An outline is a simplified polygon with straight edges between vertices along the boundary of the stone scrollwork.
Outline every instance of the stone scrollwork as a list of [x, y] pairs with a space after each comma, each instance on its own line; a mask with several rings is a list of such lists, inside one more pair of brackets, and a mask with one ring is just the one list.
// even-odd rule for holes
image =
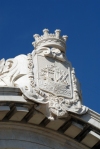
[[46, 57], [46, 56], [49, 57], [54, 58], [63, 62], [66, 61], [65, 54], [58, 49], [57, 48], [53, 48], [41, 47], [42, 48], [38, 48], [36, 52], [37, 54], [41, 53], [42, 55]]
[[64, 36], [60, 37], [60, 33], [58, 29], [57, 31], [56, 29], [55, 34], [50, 35], [47, 29], [44, 30], [44, 35], [40, 37], [37, 33], [35, 36], [35, 43], [31, 43], [35, 46], [33, 52], [28, 54], [29, 55], [21, 55], [14, 57], [16, 58], [6, 60], [2, 59], [0, 62], [0, 87], [4, 86], [13, 87], [19, 87], [22, 92], [24, 98], [31, 101], [35, 103], [35, 109], [39, 111], [45, 115], [48, 119], [53, 120], [57, 118], [63, 117], [67, 117], [69, 112], [72, 112], [78, 114], [83, 114], [87, 112], [87, 107], [83, 106], [82, 103], [82, 97], [79, 83], [75, 75], [75, 72], [70, 63], [67, 59], [65, 55], [65, 50], [66, 44], [65, 44], [67, 37], [68, 36]]
[[17, 63], [16, 59], [9, 59], [5, 61], [5, 59], [2, 59], [0, 62], [0, 86], [14, 86], [14, 80], [16, 76], [19, 72], [16, 68], [17, 64]]
[[0, 60], [0, 73], [1, 73], [4, 67], [5, 61], [4, 57], [3, 59]]

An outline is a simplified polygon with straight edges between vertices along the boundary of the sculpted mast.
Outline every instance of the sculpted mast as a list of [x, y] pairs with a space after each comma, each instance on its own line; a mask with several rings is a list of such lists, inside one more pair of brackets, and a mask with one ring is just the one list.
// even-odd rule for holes
[[29, 55], [20, 55], [12, 59], [7, 59], [9, 60], [2, 59], [0, 62], [0, 86], [3, 87], [1, 86], [20, 88], [25, 99], [30, 100], [35, 103], [35, 109], [41, 112], [47, 117], [51, 120], [53, 120], [58, 117], [66, 117], [68, 116], [68, 112], [72, 112], [78, 114], [82, 114], [86, 113], [87, 109], [86, 107], [82, 105], [82, 99], [80, 87], [79, 83], [75, 75], [75, 72], [73, 67], [72, 69], [71, 63], [67, 60], [66, 55], [66, 41], [68, 37], [69, 36], [60, 36], [60, 30], [55, 30], [55, 34], [49, 34], [49, 30], [44, 28], [43, 33], [44, 33], [41, 37], [37, 34], [34, 35], [35, 40], [36, 41], [31, 44], [35, 47], [34, 48], [33, 52], [28, 54]]

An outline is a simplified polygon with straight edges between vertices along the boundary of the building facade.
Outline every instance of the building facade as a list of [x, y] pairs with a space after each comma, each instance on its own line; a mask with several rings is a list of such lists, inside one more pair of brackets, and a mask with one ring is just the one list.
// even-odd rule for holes
[[88, 108], [82, 104], [82, 98], [80, 86], [78, 79], [76, 78], [74, 69], [71, 64], [67, 59], [66, 54], [66, 43], [68, 36], [60, 36], [60, 30], [55, 30], [55, 33], [51, 34], [48, 29], [43, 29], [43, 35], [34, 34], [35, 41], [31, 44], [34, 46], [34, 50], [30, 53], [26, 55], [20, 55], [8, 60], [2, 59], [0, 62], [0, 135], [0, 149], [39, 149], [37, 148], [44, 149], [100, 149], [100, 115]]

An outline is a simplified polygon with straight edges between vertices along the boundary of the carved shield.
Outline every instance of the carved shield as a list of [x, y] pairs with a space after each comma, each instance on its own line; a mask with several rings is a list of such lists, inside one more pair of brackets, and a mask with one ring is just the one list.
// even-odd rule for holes
[[57, 96], [61, 96], [69, 98], [72, 98], [72, 89], [71, 72], [71, 67], [69, 63], [65, 61], [66, 62], [62, 62], [58, 60], [48, 57], [40, 56], [42, 55], [37, 55], [37, 84], [38, 88], [39, 88], [44, 91], [47, 92], [51, 93]]

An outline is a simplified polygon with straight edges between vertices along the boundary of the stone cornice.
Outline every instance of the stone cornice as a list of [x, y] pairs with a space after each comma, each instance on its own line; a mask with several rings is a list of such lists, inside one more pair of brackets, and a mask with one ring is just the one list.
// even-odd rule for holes
[[[35, 103], [23, 98], [20, 89], [16, 88], [12, 88], [2, 87], [4, 88], [0, 88], [0, 117], [1, 123], [0, 127], [7, 127], [8, 124], [15, 128], [21, 126], [22, 129], [22, 125], [26, 127], [24, 128], [30, 129], [30, 127], [35, 127], [37, 130], [34, 131], [38, 131], [38, 127], [39, 129], [43, 129], [47, 132], [52, 131], [50, 132], [55, 131], [52, 133], [57, 133], [57, 137], [58, 135], [61, 140], [60, 134], [66, 139], [71, 141], [73, 145], [77, 144], [78, 141], [80, 147], [81, 149], [83, 145], [85, 145], [84, 148], [87, 149], [92, 146], [95, 146], [98, 142], [100, 139], [99, 134], [100, 136], [100, 118], [99, 114], [95, 112], [90, 109], [89, 110], [86, 114], [80, 116], [76, 114], [69, 112], [69, 116], [66, 118], [62, 118], [52, 121], [51, 121], [48, 119], [41, 113], [36, 110], [35, 111], [34, 105], [35, 107]], [[87, 141], [84, 141], [88, 138], [89, 139], [92, 137], [95, 141], [91, 143], [93, 144], [88, 144]]]

